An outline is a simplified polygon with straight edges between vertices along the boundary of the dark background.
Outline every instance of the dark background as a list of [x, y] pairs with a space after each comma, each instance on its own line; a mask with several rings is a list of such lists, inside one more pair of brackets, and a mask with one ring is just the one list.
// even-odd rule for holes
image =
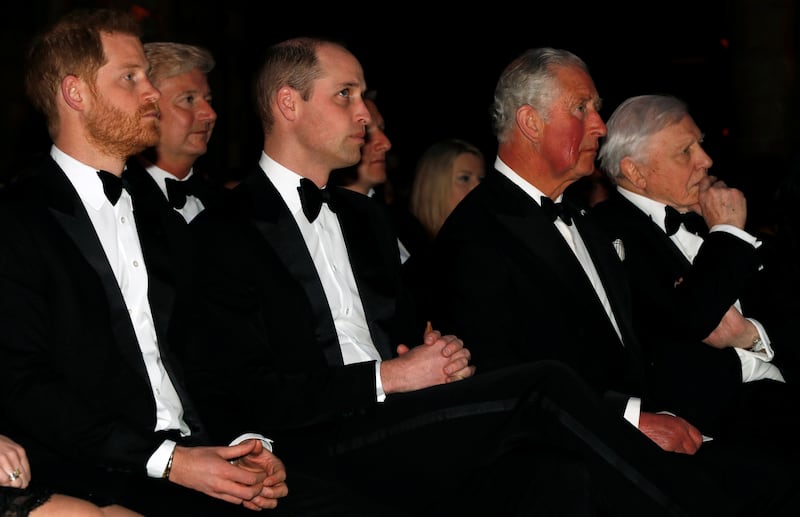
[[766, 216], [771, 192], [794, 162], [800, 141], [798, 118], [798, 28], [800, 16], [793, 0], [737, 0], [616, 3], [612, 2], [484, 2], [479, 10], [460, 4], [452, 5], [393, 3], [329, 3], [322, 7], [303, 2], [149, 0], [105, 2], [35, 0], [14, 6], [23, 15], [3, 17], [1, 47], [8, 70], [2, 82], [5, 179], [49, 147], [43, 123], [24, 98], [21, 81], [25, 47], [34, 33], [72, 7], [109, 6], [133, 9], [141, 16], [146, 41], [173, 40], [205, 46], [213, 52], [218, 63], [210, 78], [219, 119], [207, 154], [197, 165], [213, 176], [235, 174], [257, 162], [261, 146], [261, 132], [252, 108], [250, 85], [264, 47], [296, 35], [322, 35], [342, 40], [362, 62], [369, 87], [378, 91], [377, 103], [386, 121], [386, 131], [393, 144], [391, 172], [396, 181], [410, 180], [416, 160], [427, 145], [442, 137], [462, 137], [480, 146], [492, 163], [495, 146], [488, 114], [495, 82], [503, 67], [527, 47], [551, 46], [569, 49], [586, 61], [604, 102], [603, 117], [607, 118], [619, 102], [630, 96], [647, 93], [671, 93], [686, 100], [699, 127], [706, 133], [705, 147], [715, 162], [712, 172], [748, 194], [751, 217]]

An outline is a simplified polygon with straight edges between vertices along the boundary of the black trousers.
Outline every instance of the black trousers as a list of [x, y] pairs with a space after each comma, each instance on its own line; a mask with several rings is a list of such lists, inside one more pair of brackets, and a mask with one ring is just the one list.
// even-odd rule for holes
[[[277, 453], [287, 466], [289, 493], [270, 514], [277, 516], [343, 516], [356, 517], [420, 515], [617, 517], [678, 516], [795, 515], [798, 506], [796, 484], [780, 467], [717, 444], [693, 456], [665, 452], [606, 405], [569, 367], [557, 362], [543, 361], [481, 374], [462, 381], [405, 394], [392, 395], [373, 411], [351, 415], [339, 421], [301, 430], [278, 441]], [[161, 480], [135, 478], [115, 483], [113, 500], [150, 516], [249, 516], [252, 512]], [[766, 490], [751, 487], [754, 472]], [[102, 503], [98, 494], [74, 493]]]
[[597, 394], [563, 363], [544, 361], [477, 375], [467, 380], [409, 393], [389, 396], [375, 411], [350, 416], [319, 436], [316, 444], [324, 444], [326, 450], [310, 449], [308, 438], [301, 444], [290, 444], [283, 440], [281, 450], [287, 465], [309, 463], [325, 454], [336, 479], [377, 501], [415, 515], [482, 515], [505, 516], [545, 515], [594, 516], [679, 516], [735, 515], [742, 510], [738, 500], [713, 478], [713, 473], [692, 456], [665, 452], [620, 416], [612, 413]]

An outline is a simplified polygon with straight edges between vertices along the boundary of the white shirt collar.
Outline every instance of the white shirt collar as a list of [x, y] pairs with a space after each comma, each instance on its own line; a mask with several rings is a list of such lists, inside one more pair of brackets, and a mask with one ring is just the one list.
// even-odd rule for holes
[[660, 202], [628, 190], [617, 185], [618, 192], [646, 214], [665, 232], [665, 222], [666, 212], [665, 210], [666, 204]]
[[298, 189], [302, 176], [294, 172], [283, 166], [271, 158], [262, 151], [261, 157], [259, 163], [261, 168], [274, 185], [283, 199], [291, 213], [296, 214], [302, 210]]
[[146, 170], [154, 180], [166, 198], [167, 196], [166, 179], [170, 179], [178, 181], [187, 181], [193, 174], [193, 168], [191, 168], [188, 174], [184, 178], [180, 179], [171, 173], [166, 171], [154, 164], [148, 161], [143, 159], [143, 161]]
[[[518, 186], [532, 198], [537, 204], [541, 205], [540, 200], [542, 196], [547, 197], [541, 191], [524, 179], [501, 160], [498, 155], [495, 161], [494, 167], [502, 174]], [[563, 194], [552, 201], [559, 202], [562, 200]]]
[[94, 209], [99, 210], [103, 203], [108, 201], [105, 195], [102, 182], [97, 174], [97, 169], [89, 166], [73, 158], [62, 151], [54, 145], [52, 145], [50, 155], [63, 171], [77, 192], [82, 201]]

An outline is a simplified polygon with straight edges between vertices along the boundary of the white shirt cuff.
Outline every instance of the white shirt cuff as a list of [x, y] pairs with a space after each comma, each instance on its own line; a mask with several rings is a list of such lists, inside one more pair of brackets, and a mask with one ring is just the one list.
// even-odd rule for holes
[[751, 318], [745, 318], [755, 326], [761, 339], [763, 348], [756, 352], [757, 351], [750, 352], [759, 357], [762, 361], [769, 362], [773, 359], [775, 354], [768, 336], [762, 324], [756, 320]]
[[641, 411], [641, 399], [637, 397], [632, 397], [628, 399], [624, 414], [624, 418], [632, 424], [638, 429], [639, 423], [639, 418]]
[[380, 372], [381, 361], [376, 361], [375, 365], [376, 387], [377, 402], [384, 402], [386, 398], [386, 395], [383, 388], [381, 379]]
[[239, 436], [235, 439], [228, 445], [232, 446], [239, 445], [245, 441], [251, 439], [260, 440], [264, 448], [273, 453], [273, 445], [274, 441], [263, 436], [263, 435], [256, 433], [246, 433]]
[[151, 456], [146, 465], [147, 473], [149, 477], [158, 478], [162, 478], [163, 475], [170, 457], [171, 457], [176, 446], [176, 442], [172, 440], [165, 440]]

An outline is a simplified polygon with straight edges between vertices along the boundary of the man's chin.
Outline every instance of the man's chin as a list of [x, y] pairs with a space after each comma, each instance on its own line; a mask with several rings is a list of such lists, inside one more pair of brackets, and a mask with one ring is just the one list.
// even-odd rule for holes
[[152, 135], [144, 136], [136, 141], [131, 143], [130, 149], [127, 150], [127, 155], [132, 156], [140, 153], [148, 149], [156, 146], [159, 142], [159, 137], [157, 133], [154, 138]]
[[150, 147], [156, 146], [159, 142], [160, 138], [160, 127], [157, 120], [145, 130], [142, 141], [146, 144], [145, 148]]

